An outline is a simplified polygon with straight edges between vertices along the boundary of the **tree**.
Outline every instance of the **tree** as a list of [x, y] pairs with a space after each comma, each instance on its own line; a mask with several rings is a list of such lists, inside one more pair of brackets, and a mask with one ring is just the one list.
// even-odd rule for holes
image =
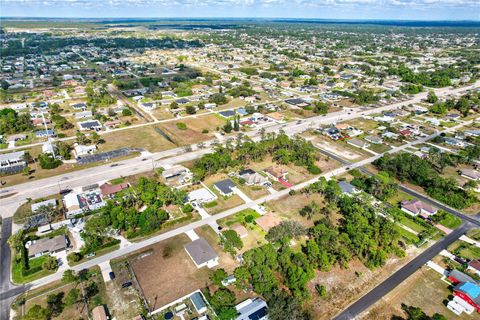
[[64, 294], [64, 292], [60, 292], [56, 294], [51, 294], [47, 296], [47, 307], [52, 317], [55, 317], [61, 314], [63, 310], [64, 306], [63, 300]]
[[241, 249], [242, 247], [243, 249], [243, 243], [241, 239], [238, 235], [236, 231], [232, 230], [226, 230], [221, 232], [220, 239], [220, 245], [223, 247], [224, 251], [230, 253], [232, 256], [236, 254], [236, 251]]
[[293, 238], [297, 238], [305, 234], [306, 232], [305, 228], [298, 222], [293, 220], [286, 220], [288, 221], [283, 221], [278, 225], [271, 228], [266, 235], [266, 239], [271, 242], [275, 242], [286, 239], [287, 241]]
[[100, 135], [96, 132], [95, 131], [90, 134], [90, 139], [96, 146], [101, 140], [101, 139]]
[[317, 284], [316, 283], [315, 288], [318, 294], [321, 298], [326, 298], [327, 296], [327, 291], [325, 286], [323, 285]]
[[81, 145], [85, 145], [85, 144], [89, 143], [89, 141], [85, 134], [81, 132], [77, 132], [76, 135], [76, 142]]
[[195, 114], [196, 112], [196, 108], [193, 106], [189, 105], [185, 107], [185, 112], [188, 114]]
[[171, 102], [170, 107], [170, 109], [178, 109], [179, 106], [177, 102], [176, 101], [172, 101], [174, 102]]
[[47, 204], [49, 205], [43, 205], [39, 207], [35, 210], [36, 215], [43, 216], [48, 223], [51, 224], [59, 215], [60, 214], [56, 207], [52, 204]]
[[56, 258], [52, 256], [48, 256], [44, 262], [43, 263], [42, 267], [47, 270], [56, 270], [58, 267], [58, 262]]
[[240, 129], [240, 117], [239, 115], [235, 116], [234, 123], [234, 125], [233, 130], [235, 131], [239, 131]]
[[69, 269], [67, 270], [66, 270], [62, 276], [62, 282], [65, 283], [69, 283], [74, 282], [78, 280], [78, 276], [76, 274], [74, 270]]
[[72, 288], [67, 294], [66, 298], [65, 299], [65, 303], [67, 306], [71, 306], [77, 302], [79, 298], [80, 291], [76, 288]]
[[300, 302], [297, 299], [292, 297], [284, 291], [276, 291], [272, 296], [267, 302], [269, 308], [268, 311], [268, 320], [285, 320], [287, 315], [289, 320], [305, 320], [309, 319], [307, 315], [303, 312]]
[[28, 176], [30, 175], [30, 171], [31, 171], [30, 167], [26, 166], [22, 169], [22, 173], [24, 176]]
[[48, 310], [43, 308], [39, 305], [34, 305], [34, 306], [30, 308], [23, 318], [25, 320], [47, 320], [51, 317]]
[[39, 162], [42, 169], [54, 169], [61, 165], [62, 163], [62, 161], [54, 158], [53, 155], [43, 153], [45, 154], [40, 154], [38, 157]]
[[438, 102], [438, 98], [433, 90], [430, 90], [428, 93], [426, 101], [433, 104], [434, 103]]
[[250, 284], [250, 280], [251, 278], [247, 268], [243, 266], [238, 266], [234, 271], [235, 280], [235, 284], [234, 284], [236, 288], [243, 290], [247, 289]]
[[215, 310], [219, 310], [223, 308], [224, 307], [231, 307], [235, 305], [236, 298], [234, 293], [228, 289], [226, 288], [220, 288], [212, 295], [210, 303]]
[[227, 120], [227, 121], [223, 128], [224, 132], [228, 134], [229, 133], [231, 132], [233, 128], [231, 122], [232, 121]]
[[228, 275], [224, 269], [222, 268], [218, 268], [220, 269], [215, 270], [213, 274], [211, 275], [210, 280], [215, 284], [220, 287], [223, 287], [222, 281], [226, 279]]
[[131, 110], [129, 108], [126, 108], [122, 109], [122, 115], [125, 116], [131, 116], [133, 114]]
[[311, 203], [303, 207], [299, 212], [300, 215], [304, 217], [307, 217], [307, 219], [311, 219], [314, 215], [321, 212], [321, 208], [316, 202], [312, 201]]

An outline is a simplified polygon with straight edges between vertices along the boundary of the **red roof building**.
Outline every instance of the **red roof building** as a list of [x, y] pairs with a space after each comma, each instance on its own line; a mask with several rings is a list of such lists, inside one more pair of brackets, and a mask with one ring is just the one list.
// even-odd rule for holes
[[478, 284], [471, 282], [461, 282], [454, 287], [453, 290], [454, 295], [457, 296], [474, 307], [480, 314], [480, 287]]
[[110, 197], [124, 189], [128, 188], [128, 183], [126, 182], [123, 183], [114, 185], [106, 183], [100, 186], [100, 189], [103, 197]]

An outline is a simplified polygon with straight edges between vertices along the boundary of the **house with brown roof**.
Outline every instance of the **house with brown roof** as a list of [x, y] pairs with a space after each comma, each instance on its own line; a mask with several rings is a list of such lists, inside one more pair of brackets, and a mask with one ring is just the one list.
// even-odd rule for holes
[[272, 213], [268, 213], [256, 219], [255, 221], [258, 226], [266, 232], [268, 232], [271, 228], [280, 224], [281, 223], [281, 219], [274, 214]]
[[106, 312], [105, 306], [104, 305], [100, 305], [92, 309], [92, 319], [95, 320], [108, 320], [109, 318]]
[[478, 276], [480, 276], [480, 259], [477, 259], [470, 261], [468, 264], [467, 270], [477, 275]]
[[37, 240], [28, 246], [28, 255], [30, 258], [35, 257], [39, 257], [45, 254], [49, 254], [59, 252], [65, 250], [67, 247], [67, 238], [63, 235], [59, 235], [50, 239], [48, 238], [44, 238]]
[[431, 215], [433, 215], [437, 213], [438, 209], [417, 199], [413, 199], [415, 200], [406, 201], [402, 201], [401, 204], [401, 210], [413, 216], [421, 215], [422, 217], [427, 218]]
[[279, 166], [272, 166], [263, 170], [267, 175], [268, 176], [274, 180], [276, 180], [280, 179], [285, 180], [287, 179], [288, 172], [289, 171], [285, 170]]
[[123, 182], [123, 183], [113, 185], [108, 183], [104, 183], [104, 184], [100, 186], [100, 192], [101, 190], [102, 197], [111, 197], [115, 195], [117, 193], [129, 187], [128, 183], [127, 182]]
[[237, 225], [232, 227], [231, 226], [231, 230], [235, 231], [240, 238], [244, 238], [248, 236], [248, 230], [242, 225]]

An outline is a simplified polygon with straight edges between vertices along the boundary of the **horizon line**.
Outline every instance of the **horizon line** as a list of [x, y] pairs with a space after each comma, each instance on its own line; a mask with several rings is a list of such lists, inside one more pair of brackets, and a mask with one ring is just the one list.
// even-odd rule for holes
[[80, 19], [84, 20], [91, 19], [95, 20], [104, 19], [141, 19], [145, 20], [160, 19], [194, 19], [217, 20], [221, 19], [242, 20], [246, 19], [255, 20], [275, 20], [279, 19], [286, 20], [295, 20], [324, 21], [386, 21], [409, 22], [476, 22], [480, 22], [480, 19], [440, 19], [388, 19], [372, 18], [356, 19], [334, 18], [313, 18], [291, 17], [235, 17], [228, 16], [224, 17], [148, 17], [78, 17], [52, 16], [4, 16], [0, 15], [0, 19], [61, 19], [65, 20], [74, 19]]

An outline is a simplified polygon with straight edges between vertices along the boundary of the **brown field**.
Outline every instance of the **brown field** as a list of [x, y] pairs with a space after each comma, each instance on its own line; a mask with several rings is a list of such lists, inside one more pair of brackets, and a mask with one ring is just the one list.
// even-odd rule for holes
[[137, 148], [141, 148], [151, 152], [156, 152], [174, 148], [174, 144], [166, 140], [162, 135], [155, 131], [154, 126], [144, 126], [135, 128], [122, 130], [104, 134], [102, 135], [102, 139], [105, 140], [105, 143], [98, 145], [98, 149], [103, 152], [119, 149], [124, 147]]
[[[317, 271], [316, 276], [308, 285], [312, 298], [306, 306], [312, 313], [316, 315], [315, 319], [330, 319], [340, 312], [347, 306], [355, 301], [384, 280], [409, 261], [415, 257], [418, 253], [417, 249], [410, 248], [407, 252], [407, 256], [403, 259], [399, 259], [395, 257], [390, 258], [384, 267], [372, 271], [365, 267], [360, 261], [355, 259], [350, 262], [348, 269], [342, 269], [336, 265], [330, 272], [321, 272]], [[326, 285], [328, 295], [326, 299], [321, 299], [315, 291], [315, 284]]]
[[297, 192], [296, 194], [292, 196], [288, 195], [275, 201], [271, 201], [266, 203], [267, 208], [273, 212], [278, 216], [285, 219], [290, 220], [295, 220], [301, 223], [306, 227], [312, 227], [314, 221], [318, 220], [321, 216], [321, 214], [317, 214], [310, 220], [305, 217], [303, 217], [298, 213], [300, 209], [312, 202], [316, 202], [318, 204], [322, 206], [324, 205], [324, 200], [322, 195], [316, 193], [308, 196]]
[[[213, 133], [217, 127], [223, 126], [226, 123], [214, 115], [206, 115], [184, 119], [174, 121], [164, 122], [158, 126], [164, 131], [175, 141], [180, 145], [186, 145], [193, 144], [214, 138]], [[182, 130], [178, 129], [176, 124], [181, 121], [187, 125], [187, 130]], [[210, 131], [205, 134], [201, 131], [205, 129]]]
[[[368, 320], [372, 319], [391, 319], [392, 315], [402, 316], [406, 316], [401, 307], [402, 302], [407, 305], [421, 308], [427, 315], [431, 316], [435, 313], [439, 313], [450, 319], [461, 319], [453, 313], [444, 305], [444, 301], [449, 298], [452, 294], [448, 284], [442, 281], [440, 274], [424, 266], [381, 300], [376, 303], [370, 310], [363, 315], [362, 319]], [[480, 319], [480, 314], [474, 312], [471, 316], [465, 316], [469, 319]]]
[[[210, 275], [213, 271], [207, 268], [197, 269], [193, 262], [185, 251], [183, 246], [191, 241], [184, 233], [175, 237], [155, 244], [146, 248], [152, 250], [150, 255], [142, 257], [140, 255], [130, 260], [134, 271], [145, 297], [149, 303], [152, 311], [162, 306], [186, 295], [197, 289], [202, 288], [208, 285]], [[170, 257], [164, 257], [165, 248], [170, 248], [171, 252]]]

